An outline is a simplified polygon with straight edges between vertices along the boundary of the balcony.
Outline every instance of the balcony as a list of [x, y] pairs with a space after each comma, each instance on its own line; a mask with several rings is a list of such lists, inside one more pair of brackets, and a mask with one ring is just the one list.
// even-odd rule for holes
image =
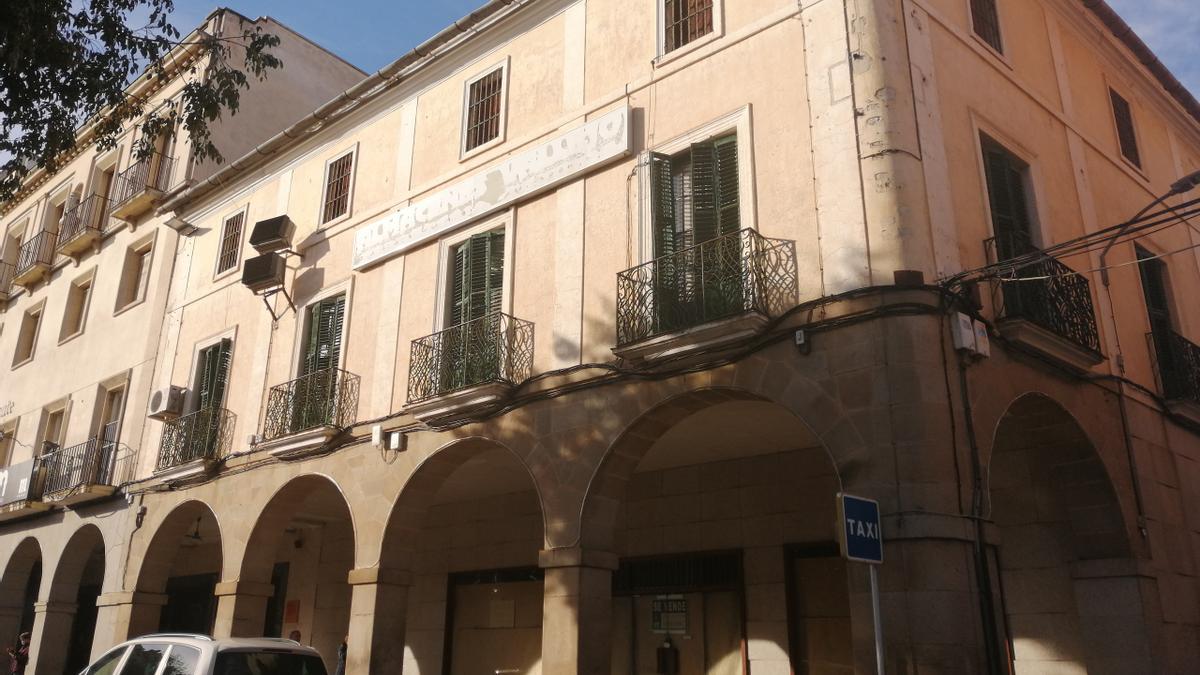
[[119, 174], [114, 181], [111, 216], [128, 221], [146, 212], [169, 189], [174, 163], [174, 159], [155, 152], [150, 155], [137, 161]]
[[423, 421], [447, 420], [493, 404], [502, 399], [512, 387], [530, 376], [532, 368], [534, 340], [534, 327], [532, 323], [495, 311], [485, 316], [416, 340], [412, 342], [408, 388], [408, 411]]
[[12, 293], [13, 281], [15, 270], [15, 266], [10, 263], [0, 261], [0, 302], [7, 301]]
[[129, 479], [132, 456], [129, 450], [105, 434], [71, 447], [59, 449], [43, 455], [40, 459], [43, 473], [42, 496], [44, 501], [66, 506], [71, 506], [109, 497], [116, 491], [117, 487]]
[[99, 195], [93, 194], [81, 201], [65, 213], [62, 218], [57, 239], [57, 248], [59, 253], [73, 257], [95, 246], [100, 239], [107, 219], [110, 206], [109, 200]]
[[56, 233], [46, 231], [42, 231], [21, 245], [16, 266], [13, 277], [13, 283], [28, 288], [47, 276], [54, 261]]
[[335, 368], [316, 371], [272, 388], [269, 392], [261, 447], [280, 457], [299, 457], [323, 447], [328, 440], [353, 424], [357, 414], [360, 386], [360, 376]]
[[234, 414], [222, 408], [205, 408], [165, 423], [156, 468], [155, 475], [165, 482], [173, 482], [207, 473], [217, 461], [227, 453], [233, 429]]
[[[997, 318], [996, 327], [1004, 337], [1042, 355], [1071, 370], [1083, 373], [1103, 360], [1089, 280], [1058, 260], [1046, 257], [1017, 270], [1015, 278], [998, 282], [994, 287], [993, 300]], [[991, 260], [1004, 260], [1037, 251], [1026, 235], [993, 237], [985, 242]]]
[[1154, 361], [1155, 369], [1158, 374], [1160, 389], [1172, 412], [1185, 415], [1200, 423], [1200, 347], [1173, 331], [1165, 327], [1146, 335]]
[[612, 351], [620, 357], [634, 361], [688, 353], [722, 346], [758, 333], [772, 317], [778, 316], [798, 303], [797, 270], [794, 241], [766, 238], [749, 229], [712, 239], [619, 273], [617, 281], [617, 347]]

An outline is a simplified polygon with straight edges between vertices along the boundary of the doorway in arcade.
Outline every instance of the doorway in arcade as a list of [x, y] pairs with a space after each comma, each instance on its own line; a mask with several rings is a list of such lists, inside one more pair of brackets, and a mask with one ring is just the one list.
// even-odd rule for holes
[[[666, 672], [681, 675], [742, 675], [754, 672], [853, 673], [853, 663], [848, 576], [835, 542], [837, 476], [826, 449], [790, 411], [764, 400], [727, 400], [706, 406], [685, 404], [697, 411], [666, 425], [650, 411], [648, 427], [662, 430], [638, 462], [624, 489], [610, 494], [621, 501], [616, 510], [613, 547], [621, 561], [613, 576], [611, 672], [615, 675], [637, 675]], [[597, 485], [598, 494], [605, 495], [606, 485]]]

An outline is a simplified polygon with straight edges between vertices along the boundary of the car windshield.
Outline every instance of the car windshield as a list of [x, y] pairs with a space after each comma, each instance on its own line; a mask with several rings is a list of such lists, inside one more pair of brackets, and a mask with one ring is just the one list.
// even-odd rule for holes
[[277, 652], [223, 651], [217, 655], [213, 675], [328, 675], [321, 659], [311, 655]]

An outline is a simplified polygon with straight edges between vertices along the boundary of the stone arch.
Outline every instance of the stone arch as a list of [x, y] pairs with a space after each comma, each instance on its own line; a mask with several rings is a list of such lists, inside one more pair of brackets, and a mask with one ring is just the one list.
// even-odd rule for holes
[[197, 500], [188, 500], [172, 508], [153, 532], [143, 554], [133, 584], [137, 597], [144, 601], [135, 603], [131, 611], [129, 635], [134, 636], [165, 629], [193, 632], [211, 632], [216, 603], [212, 589], [222, 573], [225, 544], [218, 516], [207, 503]]
[[998, 578], [993, 581], [1003, 651], [1016, 671], [1073, 668], [1119, 672], [1149, 672], [1153, 670], [1146, 614], [1144, 576], [1138, 572], [1135, 549], [1117, 485], [1097, 448], [1076, 417], [1062, 403], [1042, 393], [1029, 392], [1014, 399], [996, 424], [987, 478], [987, 515], [996, 525], [998, 545], [987, 545], [988, 564]]
[[42, 645], [52, 645], [50, 649], [40, 648], [37, 664], [37, 672], [76, 672], [87, 665], [95, 639], [97, 615], [97, 600], [101, 593], [107, 560], [105, 542], [100, 530], [95, 524], [84, 524], [72, 534], [58, 558], [46, 596], [47, 616], [37, 638]]
[[289, 480], [272, 494], [254, 520], [244, 549], [227, 552], [227, 570], [236, 570], [236, 578], [228, 573], [220, 585], [221, 605], [218, 632], [236, 637], [281, 637], [300, 629], [303, 641], [317, 648], [325, 658], [328, 669], [332, 671], [338, 648], [349, 628], [352, 590], [349, 581], [356, 559], [356, 529], [353, 513], [342, 487], [326, 474], [308, 473]]
[[[523, 458], [508, 445], [491, 438], [472, 436], [453, 440], [434, 449], [416, 465], [394, 503], [386, 523], [380, 552], [374, 623], [369, 640], [371, 672], [436, 671], [443, 669], [444, 659], [486, 662], [502, 642], [509, 665], [530, 672], [541, 658], [542, 619], [544, 586], [538, 558], [548, 536], [541, 485]], [[477, 611], [485, 583], [491, 598], [513, 603], [515, 621], [481, 642], [459, 639]], [[399, 585], [388, 585], [384, 580], [399, 580]]]
[[[611, 549], [612, 532], [619, 505], [627, 489], [629, 481], [638, 465], [655, 443], [667, 430], [696, 413], [720, 404], [733, 401], [749, 401], [771, 403], [782, 407], [819, 438], [832, 466], [840, 489], [844, 480], [844, 469], [854, 470], [856, 450], [864, 445], [856, 428], [842, 413], [838, 404], [825, 394], [814, 391], [816, 385], [806, 380], [798, 380], [795, 384], [807, 394], [803, 400], [820, 403], [813, 411], [825, 421], [826, 434], [810, 424], [795, 408], [764, 394], [743, 388], [718, 386], [679, 391], [664, 397], [628, 424], [607, 449], [588, 484], [582, 503], [579, 544], [585, 548]], [[842, 452], [831, 450], [831, 443]]]
[[9, 641], [22, 630], [31, 630], [33, 626], [33, 605], [37, 601], [41, 585], [43, 556], [38, 540], [33, 537], [26, 537], [20, 541], [8, 557], [0, 577], [0, 639]]

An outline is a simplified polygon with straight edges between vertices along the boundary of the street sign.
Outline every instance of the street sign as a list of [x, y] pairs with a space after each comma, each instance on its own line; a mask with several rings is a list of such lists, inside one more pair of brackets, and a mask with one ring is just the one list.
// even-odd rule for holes
[[873, 564], [881, 564], [883, 558], [882, 537], [878, 502], [871, 500], [839, 493], [838, 498], [838, 514], [841, 521], [841, 540], [843, 556], [848, 560]]

